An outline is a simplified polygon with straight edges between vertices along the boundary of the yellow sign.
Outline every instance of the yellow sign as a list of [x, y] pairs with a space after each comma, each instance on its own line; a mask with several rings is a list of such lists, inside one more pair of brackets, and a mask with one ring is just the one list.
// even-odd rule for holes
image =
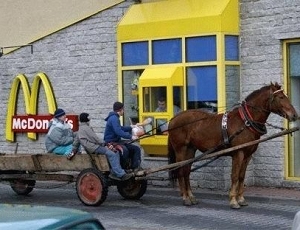
[[[8, 102], [6, 122], [6, 140], [14, 142], [15, 138], [14, 133], [12, 130], [12, 124], [13, 116], [15, 115], [18, 96], [18, 92], [21, 85], [23, 91], [26, 113], [28, 115], [37, 115], [38, 99], [40, 84], [44, 85], [43, 86], [45, 91], [46, 98], [48, 105], [48, 110], [50, 114], [54, 114], [56, 107], [56, 103], [52, 88], [48, 78], [45, 73], [38, 73], [34, 78], [31, 91], [29, 85], [27, 78], [24, 74], [20, 74], [16, 76], [12, 84]], [[35, 140], [37, 139], [37, 134], [32, 132], [28, 132], [28, 138]]]

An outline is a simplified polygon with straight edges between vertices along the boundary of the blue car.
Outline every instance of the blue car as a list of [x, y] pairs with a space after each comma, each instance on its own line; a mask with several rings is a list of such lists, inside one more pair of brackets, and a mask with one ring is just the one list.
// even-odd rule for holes
[[87, 212], [79, 210], [66, 208], [47, 206], [26, 205], [4, 204], [0, 204], [0, 229], [19, 230], [40, 230], [45, 229], [49, 230], [70, 229], [74, 230], [79, 229], [101, 230], [105, 229], [99, 220], [97, 219], [91, 214]]

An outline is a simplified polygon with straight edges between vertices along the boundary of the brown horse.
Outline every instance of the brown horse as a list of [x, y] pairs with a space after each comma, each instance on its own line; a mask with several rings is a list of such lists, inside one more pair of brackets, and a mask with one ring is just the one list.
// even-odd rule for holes
[[[272, 84], [261, 88], [253, 92], [247, 97], [243, 103], [229, 112], [224, 114], [214, 114], [199, 110], [188, 110], [180, 113], [170, 121], [168, 131], [169, 132], [168, 141], [169, 164], [193, 158], [197, 149], [203, 152], [213, 150], [219, 150], [230, 146], [231, 147], [259, 139], [266, 131], [265, 124], [271, 112], [283, 117], [291, 121], [295, 121], [298, 117], [297, 113], [278, 83]], [[258, 144], [231, 152], [226, 155], [232, 157], [231, 189], [229, 194], [230, 202], [230, 207], [236, 209], [248, 205], [244, 197], [244, 180], [247, 167], [253, 153], [257, 150]], [[178, 179], [180, 189], [184, 205], [192, 205], [198, 203], [191, 190], [189, 177], [192, 164], [189, 164], [171, 172], [173, 179]]]

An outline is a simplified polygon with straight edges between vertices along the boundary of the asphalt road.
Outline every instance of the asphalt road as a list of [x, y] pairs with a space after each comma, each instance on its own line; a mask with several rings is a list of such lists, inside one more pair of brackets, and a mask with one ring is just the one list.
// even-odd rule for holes
[[79, 209], [87, 211], [91, 213], [101, 221], [107, 230], [144, 229], [156, 230], [159, 229], [185, 230], [192, 229], [254, 229], [291, 229], [293, 219], [296, 212], [300, 210], [300, 201], [296, 200], [258, 199], [252, 197], [248, 198], [249, 206], [238, 210], [233, 210], [229, 208], [228, 196], [224, 193], [204, 193], [196, 190], [195, 195], [200, 201], [198, 205], [190, 207], [182, 206], [182, 202], [177, 189], [167, 188], [148, 187], [146, 194], [140, 200], [136, 201], [124, 200], [118, 193], [115, 187], [110, 187], [107, 199], [101, 206], [95, 207], [86, 206], [81, 203], [77, 197], [74, 184], [60, 187], [63, 184], [41, 183], [37, 183], [37, 187], [28, 196], [20, 196], [15, 194], [7, 184], [0, 184], [0, 203], [26, 204], [39, 205], [59, 206]]

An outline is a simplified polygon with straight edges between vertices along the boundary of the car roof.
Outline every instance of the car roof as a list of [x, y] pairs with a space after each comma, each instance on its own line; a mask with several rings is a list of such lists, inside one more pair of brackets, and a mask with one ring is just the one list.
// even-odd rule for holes
[[55, 229], [68, 228], [74, 225], [90, 221], [94, 222], [99, 225], [99, 229], [104, 229], [100, 222], [91, 214], [87, 212], [75, 209], [66, 208], [49, 206], [28, 205], [6, 204], [0, 204], [0, 229], [13, 229], [15, 230], [20, 229], [24, 230], [28, 229], [32, 230], [37, 229]]

